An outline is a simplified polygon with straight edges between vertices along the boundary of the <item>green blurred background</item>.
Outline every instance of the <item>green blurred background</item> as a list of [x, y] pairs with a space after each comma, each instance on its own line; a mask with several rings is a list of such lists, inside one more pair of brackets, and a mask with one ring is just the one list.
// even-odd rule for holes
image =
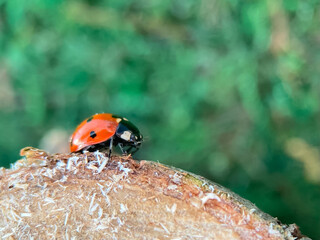
[[304, 234], [320, 240], [320, 123], [319, 119], [320, 85], [320, 23], [319, 0], [261, 0], [251, 1], [229, 0], [136, 0], [81, 0], [73, 1], [51, 0], [0, 0], [0, 164], [6, 167], [19, 158], [19, 150], [26, 146], [40, 147], [52, 152], [66, 151], [68, 137], [79, 122], [94, 113], [109, 112], [127, 117], [139, 127], [146, 139], [140, 151], [134, 156], [138, 159], [148, 159], [176, 166], [206, 177], [223, 185], [255, 203], [260, 208], [285, 223], [297, 223]]

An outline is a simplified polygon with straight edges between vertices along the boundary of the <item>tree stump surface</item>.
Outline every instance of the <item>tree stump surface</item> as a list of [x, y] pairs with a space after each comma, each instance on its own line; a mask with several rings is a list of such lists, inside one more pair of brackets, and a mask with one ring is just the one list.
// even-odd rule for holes
[[105, 154], [100, 152], [90, 153], [55, 154], [51, 155], [35, 148], [28, 147], [21, 150], [21, 154], [24, 158], [18, 161], [9, 169], [1, 168], [0, 173], [0, 236], [4, 239], [144, 239], [213, 239], [217, 240], [234, 239], [310, 239], [301, 235], [298, 227], [294, 224], [288, 225], [282, 224], [276, 219], [264, 213], [253, 204], [225, 188], [203, 178], [179, 169], [148, 161], [136, 161], [129, 157], [112, 156], [109, 160]]

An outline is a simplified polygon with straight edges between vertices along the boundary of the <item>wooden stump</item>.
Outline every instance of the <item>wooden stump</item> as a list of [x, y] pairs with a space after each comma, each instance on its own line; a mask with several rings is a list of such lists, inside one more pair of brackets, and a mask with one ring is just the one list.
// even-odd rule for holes
[[21, 155], [25, 157], [13, 165], [11, 169], [0, 169], [0, 236], [5, 239], [77, 239], [230, 239], [309, 239], [301, 235], [296, 225], [285, 225], [259, 210], [256, 206], [227, 189], [203, 178], [184, 171], [153, 162], [145, 161], [138, 162], [129, 157], [123, 157], [115, 156], [109, 159], [101, 152], [78, 154], [58, 154], [50, 155], [43, 151], [29, 147], [21, 150]]

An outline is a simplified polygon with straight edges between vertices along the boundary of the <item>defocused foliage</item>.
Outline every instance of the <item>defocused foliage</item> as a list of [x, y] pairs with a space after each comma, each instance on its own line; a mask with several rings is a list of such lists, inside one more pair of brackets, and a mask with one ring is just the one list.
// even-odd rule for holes
[[[146, 1], [114, 0], [81, 0], [75, 1], [47, 0], [0, 0], [0, 138], [1, 164], [5, 166], [19, 158], [19, 149], [26, 146], [39, 146], [41, 139], [59, 139], [59, 132], [64, 136], [71, 133], [77, 124], [85, 118], [97, 112], [110, 112], [125, 116], [141, 128], [146, 140], [136, 158], [156, 160], [197, 173], [224, 185], [257, 204], [262, 209], [286, 223], [296, 222], [304, 233], [314, 238], [320, 238], [320, 133], [319, 109], [320, 95], [320, 23], [319, 0], [259, 0], [255, 1], [225, 0], [150, 0]], [[66, 136], [57, 141], [67, 144]]]

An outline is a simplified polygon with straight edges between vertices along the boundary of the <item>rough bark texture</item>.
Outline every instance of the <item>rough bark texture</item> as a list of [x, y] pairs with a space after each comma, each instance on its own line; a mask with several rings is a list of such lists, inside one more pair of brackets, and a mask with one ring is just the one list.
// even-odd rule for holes
[[102, 153], [68, 154], [58, 154], [50, 155], [40, 150], [32, 148], [21, 149], [21, 155], [25, 157], [13, 165], [11, 169], [0, 169], [0, 234], [3, 239], [57, 239], [217, 239], [308, 239], [302, 237], [296, 225], [284, 225], [270, 216], [262, 212], [251, 203], [219, 185], [193, 174], [157, 163], [145, 161], [138, 162], [129, 157], [121, 157], [115, 156], [109, 159]]

